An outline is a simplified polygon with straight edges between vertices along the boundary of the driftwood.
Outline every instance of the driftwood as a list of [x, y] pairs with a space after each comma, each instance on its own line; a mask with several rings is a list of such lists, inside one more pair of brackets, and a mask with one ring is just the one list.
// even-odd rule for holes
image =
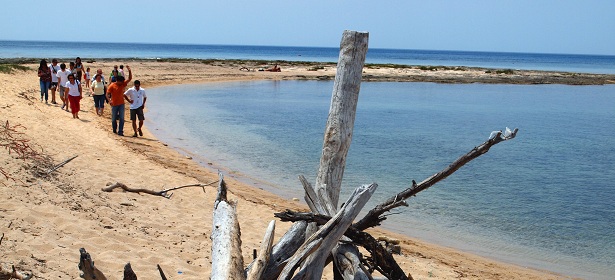
[[83, 273], [80, 277], [86, 280], [105, 280], [107, 279], [104, 275], [99, 269], [94, 266], [94, 262], [89, 254], [84, 248], [80, 248], [80, 259], [78, 267]]
[[365, 32], [350, 31], [346, 30], [343, 34], [340, 46], [340, 54], [336, 74], [328, 119], [326, 125], [321, 158], [315, 188], [317, 193], [325, 189], [334, 207], [337, 208], [347, 153], [351, 143], [360, 87], [362, 72], [367, 51], [369, 34]]
[[46, 173], [49, 174], [54, 171], [58, 169], [71, 161], [77, 157], [78, 157], [78, 155], [74, 155], [76, 156], [71, 157], [64, 161], [56, 165], [49, 169]]
[[[322, 152], [315, 185], [312, 187], [305, 178], [299, 177], [306, 192], [305, 199], [313, 212], [325, 215], [333, 216], [337, 211], [339, 197], [346, 159], [352, 138], [358, 100], [363, 67], [368, 47], [368, 33], [345, 31], [340, 46], [340, 53], [332, 95], [329, 114], [325, 129]], [[360, 268], [358, 250], [346, 248], [353, 245], [344, 245], [343, 253], [337, 253], [341, 249], [336, 246], [331, 250], [334, 257], [334, 273], [346, 279], [368, 279]], [[353, 252], [357, 252], [355, 256], [348, 256]]]
[[[288, 263], [280, 275], [279, 279], [306, 279], [321, 279], [323, 270], [326, 260], [330, 253], [346, 230], [351, 224], [353, 220], [359, 213], [362, 208], [372, 195], [377, 187], [376, 184], [362, 186], [356, 189], [345, 204], [335, 215], [304, 243], [290, 259]], [[293, 278], [293, 272], [301, 266], [300, 270]]]
[[[304, 242], [309, 236], [311, 231], [309, 228], [308, 223], [304, 221], [299, 221], [294, 223], [291, 227], [272, 249], [270, 260], [266, 267], [265, 271], [262, 275], [261, 279], [277, 279], [288, 260]], [[249, 271], [254, 262], [246, 269]]]
[[[413, 279], [409, 273], [406, 277], [404, 272], [399, 266], [390, 252], [386, 248], [382, 247], [378, 241], [369, 234], [365, 232], [357, 230], [354, 226], [349, 226], [344, 235], [353, 241], [352, 243], [360, 246], [367, 250], [371, 255], [369, 258], [360, 260], [368, 267], [370, 271], [376, 270], [389, 279]], [[311, 222], [323, 225], [328, 222], [331, 218], [327, 216], [311, 213], [304, 213], [287, 210], [284, 212], [273, 214], [281, 220], [294, 222], [301, 221]], [[355, 257], [344, 254], [344, 258], [353, 258]]]
[[269, 262], [271, 254], [274, 239], [275, 227], [275, 220], [272, 220], [269, 224], [264, 237], [258, 254], [253, 263], [254, 264], [249, 271], [247, 275], [247, 280], [257, 280], [261, 279], [265, 271], [266, 267]]
[[219, 182], [217, 199], [214, 204], [213, 222], [211, 238], [212, 240], [212, 271], [210, 277], [213, 280], [218, 280], [235, 279], [240, 280], [245, 278], [241, 248], [240, 229], [236, 214], [236, 203], [232, 203], [227, 200], [227, 188], [222, 174], [219, 174]]
[[137, 280], [137, 276], [134, 271], [133, 271], [131, 266], [130, 263], [127, 263], [124, 268], [124, 273], [123, 280]]
[[6, 270], [1, 266], [0, 267], [0, 280], [9, 280], [14, 279], [23, 280], [27, 280], [32, 279], [33, 275], [25, 275], [17, 271], [13, 265], [12, 267], [12, 271]]
[[504, 141], [512, 139], [516, 136], [518, 130], [516, 127], [512, 132], [507, 128], [504, 133], [500, 131], [493, 132], [489, 139], [459, 158], [446, 168], [417, 184], [413, 180], [413, 186], [397, 194], [386, 201], [378, 205], [368, 212], [366, 216], [353, 226], [359, 230], [362, 230], [379, 225], [387, 217], [382, 214], [392, 209], [401, 206], [407, 206], [405, 200], [430, 187], [442, 180], [451, 175], [464, 165], [476, 158], [488, 152], [491, 147]]
[[167, 278], [164, 273], [162, 269], [159, 264], [157, 264], [157, 268], [161, 276], [161, 279], [163, 280], [167, 280]]
[[169, 191], [171, 191], [183, 188], [192, 187], [202, 187], [204, 191], [204, 187], [212, 185], [219, 181], [215, 181], [207, 184], [192, 184], [175, 187], [166, 189], [159, 191], [153, 191], [148, 189], [140, 188], [131, 188], [122, 183], [118, 182], [100, 190], [107, 192], [112, 192], [114, 189], [119, 188], [123, 189], [124, 191], [136, 193], [145, 193], [170, 199], [173, 194], [168, 194]]

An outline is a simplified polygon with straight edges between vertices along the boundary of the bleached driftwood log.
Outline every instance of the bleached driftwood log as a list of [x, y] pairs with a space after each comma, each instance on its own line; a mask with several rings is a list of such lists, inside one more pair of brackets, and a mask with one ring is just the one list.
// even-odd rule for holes
[[[315, 186], [311, 186], [305, 178], [299, 177], [306, 192], [305, 199], [313, 212], [325, 215], [332, 216], [336, 214], [347, 154], [351, 143], [358, 100], [363, 67], [368, 46], [368, 33], [352, 31], [345, 31], [340, 46], [340, 53], [332, 96], [329, 114], [325, 130], [321, 158]], [[332, 252], [335, 257], [340, 256], [339, 260], [334, 257], [335, 267], [334, 272], [344, 275], [344, 279], [369, 279], [360, 268], [360, 263], [353, 261], [359, 259], [358, 253], [355, 257], [344, 256], [352, 252], [359, 251], [346, 248], [342, 254], [337, 254], [338, 248], [334, 247]], [[347, 271], [341, 271], [342, 266]]]
[[345, 30], [343, 34], [340, 46], [340, 54], [338, 62], [328, 119], [326, 125], [321, 159], [315, 187], [316, 194], [325, 189], [335, 209], [337, 208], [347, 153], [351, 143], [363, 68], [368, 47], [369, 33]]
[[[311, 234], [306, 236], [306, 232], [311, 232], [308, 228], [308, 223], [304, 221], [296, 221], [273, 248], [270, 259], [264, 272], [261, 279], [277, 279], [288, 260], [297, 250]], [[254, 262], [248, 267], [248, 271], [254, 263]]]
[[236, 203], [228, 202], [226, 184], [223, 179], [223, 175], [219, 173], [219, 182], [217, 199], [214, 204], [213, 222], [211, 238], [212, 240], [212, 270], [210, 279], [216, 280], [238, 279], [236, 280], [246, 279], [242, 254], [241, 249], [241, 236], [240, 229], [236, 214]]
[[[336, 213], [347, 152], [351, 141], [363, 67], [367, 50], [368, 33], [352, 31], [345, 31], [340, 45], [340, 54], [335, 82], [332, 97], [330, 112], [323, 143], [323, 153], [316, 183], [317, 187], [313, 188], [304, 177], [300, 177], [306, 191], [306, 201], [313, 212], [331, 216]], [[279, 242], [274, 248], [272, 255], [272, 259], [268, 265], [263, 279], [276, 279], [287, 259], [288, 253], [296, 252], [297, 238], [290, 238], [288, 243]], [[301, 233], [297, 228], [313, 228], [313, 226], [306, 226], [302, 224], [294, 224], [285, 236], [295, 236]], [[358, 267], [359, 263], [353, 266]]]
[[[327, 257], [331, 254], [331, 250], [336, 246], [339, 240], [374, 192], [377, 187], [376, 184], [362, 186], [356, 189], [341, 209], [324, 225], [304, 243], [290, 259], [278, 279], [321, 279], [322, 274]], [[300, 271], [293, 277], [295, 270], [300, 267]]]
[[248, 271], [247, 280], [256, 280], [263, 279], [262, 277], [265, 271], [266, 267], [269, 262], [274, 239], [275, 227], [275, 220], [272, 220], [269, 224], [262, 242], [260, 248], [260, 250], [257, 257], [254, 261], [252, 267]]

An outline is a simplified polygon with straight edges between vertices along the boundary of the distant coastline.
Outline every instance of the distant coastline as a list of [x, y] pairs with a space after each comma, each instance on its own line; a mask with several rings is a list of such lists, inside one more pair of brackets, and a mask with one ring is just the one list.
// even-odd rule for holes
[[[454, 83], [463, 84], [472, 83], [495, 84], [554, 84], [577, 85], [598, 85], [615, 84], [615, 74], [599, 74], [558, 71], [523, 70], [504, 68], [492, 68], [457, 66], [438, 66], [387, 64], [366, 63], [363, 72], [363, 82], [413, 82]], [[249, 76], [264, 66], [275, 63], [284, 69], [292, 69], [303, 68], [302, 73], [294, 75], [283, 70], [283, 79], [294, 80], [333, 80], [335, 76], [334, 70], [337, 63], [327, 62], [293, 61], [279, 60], [231, 59], [206, 59], [164, 58], [153, 59], [141, 58], [83, 58], [85, 63], [102, 63], [116, 61], [124, 61], [128, 63], [184, 63], [191, 64], [195, 63], [228, 68], [225, 70], [239, 70], [236, 74]], [[0, 58], [0, 64], [36, 64], [40, 60], [33, 58]], [[73, 58], [59, 58], [60, 61], [69, 61]]]

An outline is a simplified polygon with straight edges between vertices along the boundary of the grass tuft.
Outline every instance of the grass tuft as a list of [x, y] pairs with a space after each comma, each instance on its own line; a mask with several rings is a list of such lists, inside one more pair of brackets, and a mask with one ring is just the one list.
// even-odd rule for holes
[[30, 68], [28, 67], [16, 64], [0, 64], [0, 73], [4, 73], [9, 74], [16, 70], [25, 71], [30, 70]]

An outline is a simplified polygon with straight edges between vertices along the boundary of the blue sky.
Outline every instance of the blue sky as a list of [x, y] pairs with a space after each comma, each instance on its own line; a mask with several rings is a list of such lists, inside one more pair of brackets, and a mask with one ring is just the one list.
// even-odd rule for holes
[[63, 41], [164, 43], [338, 47], [344, 29], [370, 32], [369, 48], [375, 48], [555, 53], [615, 55], [615, 0], [558, 1], [529, 0], [499, 1], [408, 0], [404, 1], [275, 1], [269, 0], [247, 1], [197, 1], [177, 0], [173, 1], [141, 0], [102, 1], [27, 0], [23, 1], [4, 1], [0, 14], [0, 24], [4, 27], [0, 35], [0, 40], [40, 40]]

